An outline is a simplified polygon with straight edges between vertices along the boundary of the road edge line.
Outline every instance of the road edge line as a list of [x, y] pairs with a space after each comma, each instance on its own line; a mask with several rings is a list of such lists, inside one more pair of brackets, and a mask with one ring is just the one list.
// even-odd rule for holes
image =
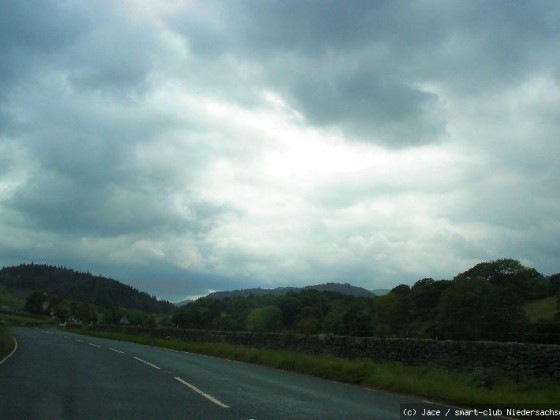
[[5, 357], [0, 361], [0, 365], [1, 365], [9, 359], [16, 351], [18, 347], [18, 344], [16, 339], [12, 334], [12, 338], [15, 344], [13, 350]]

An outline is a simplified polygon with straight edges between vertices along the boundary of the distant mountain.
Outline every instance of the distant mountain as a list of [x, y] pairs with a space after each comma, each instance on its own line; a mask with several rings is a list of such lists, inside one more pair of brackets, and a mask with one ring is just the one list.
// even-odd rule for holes
[[171, 312], [175, 307], [168, 301], [159, 300], [155, 297], [112, 279], [76, 271], [66, 268], [32, 263], [11, 267], [5, 267], [0, 270], [0, 285], [9, 290], [30, 292], [36, 290], [41, 290], [49, 294], [77, 302], [88, 301], [94, 304], [106, 307], [119, 307], [140, 309], [149, 312]]
[[252, 294], [256, 296], [268, 295], [283, 296], [290, 292], [299, 292], [303, 290], [313, 289], [313, 290], [334, 292], [357, 297], [367, 297], [374, 296], [374, 293], [366, 289], [348, 284], [330, 283], [306, 286], [302, 288], [294, 287], [282, 287], [271, 289], [256, 288], [228, 291], [222, 291], [210, 293], [206, 298], [215, 299], [223, 299], [229, 297], [246, 297]]
[[182, 301], [176, 302], [174, 302], [175, 307], [181, 307], [188, 304], [193, 302], [195, 300], [189, 299], [187, 299]]
[[390, 289], [373, 289], [372, 292], [374, 294], [377, 296], [383, 296], [389, 293], [390, 291]]

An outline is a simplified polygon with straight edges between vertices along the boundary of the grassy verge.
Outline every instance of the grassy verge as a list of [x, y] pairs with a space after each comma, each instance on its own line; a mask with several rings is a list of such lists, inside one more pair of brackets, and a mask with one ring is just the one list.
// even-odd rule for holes
[[31, 317], [22, 315], [12, 314], [0, 313], [0, 323], [4, 322], [11, 325], [42, 325], [49, 324], [53, 325], [57, 322], [49, 318], [43, 317]]
[[15, 344], [13, 339], [7, 327], [4, 323], [0, 322], [0, 360], [3, 360], [13, 349]]
[[83, 334], [203, 354], [273, 367], [312, 375], [341, 382], [365, 386], [381, 390], [403, 393], [430, 399], [460, 404], [507, 405], [511, 406], [520, 405], [541, 404], [545, 405], [556, 404], [560, 401], [560, 386], [546, 382], [533, 380], [515, 382], [483, 371], [474, 374], [458, 373], [430, 367], [414, 367], [396, 363], [380, 363], [367, 360], [351, 360], [322, 355], [314, 355], [283, 350], [261, 349], [224, 343], [212, 343], [190, 342], [174, 339], [161, 339], [138, 335], [82, 329], [73, 331]]

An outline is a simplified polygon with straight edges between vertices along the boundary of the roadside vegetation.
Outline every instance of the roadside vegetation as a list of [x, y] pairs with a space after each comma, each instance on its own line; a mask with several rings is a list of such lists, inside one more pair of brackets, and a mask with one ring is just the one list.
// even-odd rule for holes
[[54, 325], [56, 324], [56, 320], [45, 316], [38, 316], [17, 314], [5, 313], [0, 313], [0, 322], [3, 322], [9, 325], [28, 326]]
[[25, 298], [14, 293], [4, 287], [0, 286], [0, 308], [9, 308], [15, 310], [23, 310]]
[[484, 404], [518, 406], [526, 406], [532, 404], [557, 404], [560, 399], [560, 385], [534, 380], [514, 381], [498, 376], [492, 372], [481, 370], [472, 374], [453, 372], [431, 367], [417, 367], [407, 366], [400, 363], [380, 363], [369, 360], [351, 360], [329, 356], [308, 354], [290, 351], [269, 349], [259, 349], [247, 346], [219, 343], [188, 342], [176, 339], [162, 339], [117, 332], [105, 332], [82, 328], [71, 331], [82, 334], [161, 347], [181, 351], [197, 353], [266, 366], [307, 374], [331, 380], [387, 391], [407, 394], [443, 402], [469, 405], [474, 404]]
[[15, 343], [11, 334], [6, 325], [0, 320], [0, 360], [3, 360], [7, 355], [11, 353], [15, 345]]

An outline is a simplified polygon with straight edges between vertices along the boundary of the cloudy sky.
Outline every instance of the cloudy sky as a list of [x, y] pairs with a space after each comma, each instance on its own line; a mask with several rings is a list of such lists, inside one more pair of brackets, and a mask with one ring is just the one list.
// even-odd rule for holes
[[60, 265], [112, 277], [166, 299], [176, 300], [214, 290], [345, 282], [371, 289], [392, 287], [427, 277], [450, 278], [480, 262], [511, 256], [547, 275], [560, 272], [560, 3], [548, 1], [304, 1], [230, 0], [0, 1], [0, 266], [32, 261]]

